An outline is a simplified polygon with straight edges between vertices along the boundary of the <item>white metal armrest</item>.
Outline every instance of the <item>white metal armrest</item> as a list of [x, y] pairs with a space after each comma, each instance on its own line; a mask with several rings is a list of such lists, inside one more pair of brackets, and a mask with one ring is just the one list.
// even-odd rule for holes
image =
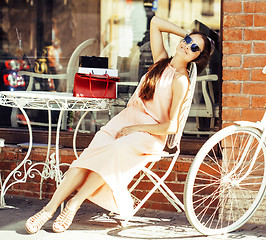
[[33, 79], [34, 77], [38, 78], [49, 79], [47, 78], [58, 79], [63, 79], [67, 80], [67, 74], [41, 74], [33, 72], [24, 71], [20, 71], [19, 70], [18, 75], [23, 76], [30, 76], [30, 78], [28, 86], [26, 90], [27, 91], [28, 91], [32, 90], [33, 86]]
[[[202, 93], [204, 101], [204, 103], [197, 103], [195, 99], [193, 99], [193, 101], [189, 115], [191, 117], [213, 117], [214, 115], [214, 101], [212, 91], [213, 91], [211, 82], [216, 81], [218, 80], [218, 76], [214, 74], [210, 75], [200, 76], [197, 77], [197, 82], [201, 82], [202, 86]], [[209, 92], [208, 90], [209, 87]]]
[[197, 79], [198, 82], [207, 81], [217, 81], [218, 80], [218, 76], [216, 74], [212, 74], [210, 75], [198, 76]]

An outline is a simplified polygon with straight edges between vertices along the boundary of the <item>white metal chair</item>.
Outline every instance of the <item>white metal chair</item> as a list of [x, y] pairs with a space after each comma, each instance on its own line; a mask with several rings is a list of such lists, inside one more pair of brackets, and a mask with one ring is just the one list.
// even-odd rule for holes
[[[215, 102], [215, 98], [214, 94], [213, 83], [218, 80], [218, 76], [214, 74], [208, 74], [197, 77], [196, 92], [194, 96], [189, 114], [189, 118], [192, 118], [196, 120], [196, 122], [187, 122], [184, 132], [186, 134], [205, 134], [209, 135], [214, 133], [215, 119], [219, 118], [219, 104]], [[209, 131], [201, 131], [200, 129], [199, 118], [210, 118]]]
[[[79, 72], [78, 71], [79, 65], [79, 57], [82, 56], [87, 55], [91, 56], [93, 55], [97, 55], [97, 49], [95, 46], [96, 42], [97, 41], [93, 38], [86, 40], [83, 42], [75, 49], [70, 58], [66, 69], [66, 73], [62, 74], [41, 74], [33, 72], [24, 71], [20, 71], [18, 74], [22, 76], [28, 76], [30, 77], [28, 86], [26, 90], [26, 91], [30, 91], [33, 89], [34, 79], [35, 78], [50, 79], [48, 78], [55, 79], [64, 80], [66, 83], [66, 92], [72, 92], [74, 83], [74, 79], [75, 73]], [[11, 122], [12, 126], [16, 126], [18, 121], [17, 116], [16, 118], [17, 111], [13, 111], [11, 117]], [[66, 117], [63, 117], [62, 129], [66, 129]], [[35, 125], [42, 125], [46, 126], [46, 124], [36, 122], [36, 123], [33, 122], [30, 124]]]
[[[0, 153], [1, 155], [2, 147], [4, 147], [4, 142], [5, 140], [1, 138], [0, 139]], [[0, 192], [2, 188], [2, 181], [1, 174], [1, 170], [0, 173]], [[2, 198], [1, 201], [0, 208], [2, 204]]]
[[[189, 114], [190, 109], [194, 93], [197, 77], [197, 70], [195, 62], [191, 63], [189, 75], [190, 83], [188, 95], [182, 105], [181, 110], [179, 114], [179, 124], [177, 133], [175, 134], [168, 135], [167, 141], [166, 143], [168, 148], [172, 149], [176, 146], [176, 152], [171, 154], [167, 152], [163, 152], [161, 156], [161, 160], [164, 158], [172, 158], [171, 162], [168, 169], [162, 177], [160, 177], [151, 170], [156, 162], [152, 162], [142, 169], [140, 176], [131, 187], [129, 190], [132, 196], [135, 201], [135, 205], [134, 210], [132, 216], [128, 217], [122, 225], [126, 225], [128, 222], [137, 212], [157, 189], [162, 193], [177, 210], [179, 212], [184, 210], [184, 206], [181, 201], [177, 198], [173, 192], [168, 188], [164, 182], [171, 172], [176, 162], [180, 152], [180, 142], [183, 132], [187, 118]], [[133, 195], [133, 191], [138, 185], [146, 175], [154, 185], [154, 186], [144, 198], [140, 200]]]
[[29, 91], [33, 89], [34, 80], [35, 76], [37, 78], [49, 79], [47, 78], [66, 80], [66, 92], [72, 92], [73, 88], [74, 80], [75, 73], [78, 72], [79, 64], [79, 56], [86, 55], [96, 55], [96, 47], [95, 49], [96, 40], [92, 38], [87, 40], [83, 42], [75, 49], [70, 58], [66, 69], [66, 73], [62, 74], [42, 74], [31, 72], [25, 71], [21, 71], [20, 70], [19, 75], [29, 76], [30, 78], [28, 86], [26, 90]]

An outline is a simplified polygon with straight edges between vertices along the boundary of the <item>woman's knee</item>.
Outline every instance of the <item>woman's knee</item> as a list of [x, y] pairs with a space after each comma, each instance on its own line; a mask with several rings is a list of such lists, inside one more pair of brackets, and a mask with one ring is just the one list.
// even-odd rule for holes
[[74, 168], [69, 168], [68, 171], [67, 171], [65, 176], [68, 177], [79, 177], [84, 176], [84, 177], [88, 176], [89, 172], [90, 172], [90, 170], [81, 168], [77, 168], [73, 167]]

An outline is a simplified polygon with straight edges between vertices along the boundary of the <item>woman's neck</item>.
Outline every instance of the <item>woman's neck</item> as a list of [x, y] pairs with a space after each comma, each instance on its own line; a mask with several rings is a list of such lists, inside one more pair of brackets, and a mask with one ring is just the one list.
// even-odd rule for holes
[[187, 69], [187, 62], [184, 62], [183, 59], [182, 59], [176, 55], [172, 58], [172, 59], [170, 63], [172, 67], [173, 67], [179, 72], [183, 72], [185, 71], [186, 73]]

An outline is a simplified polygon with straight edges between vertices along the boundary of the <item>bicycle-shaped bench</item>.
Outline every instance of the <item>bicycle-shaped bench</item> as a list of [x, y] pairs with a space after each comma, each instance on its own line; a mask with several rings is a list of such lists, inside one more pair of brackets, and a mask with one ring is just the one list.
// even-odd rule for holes
[[184, 200], [185, 211], [188, 219], [193, 226], [200, 232], [206, 235], [219, 234], [233, 231], [239, 228], [247, 222], [255, 212], [264, 198], [266, 190], [266, 111], [261, 121], [256, 122], [240, 121], [215, 133], [202, 147], [197, 154], [190, 168], [185, 185]]

